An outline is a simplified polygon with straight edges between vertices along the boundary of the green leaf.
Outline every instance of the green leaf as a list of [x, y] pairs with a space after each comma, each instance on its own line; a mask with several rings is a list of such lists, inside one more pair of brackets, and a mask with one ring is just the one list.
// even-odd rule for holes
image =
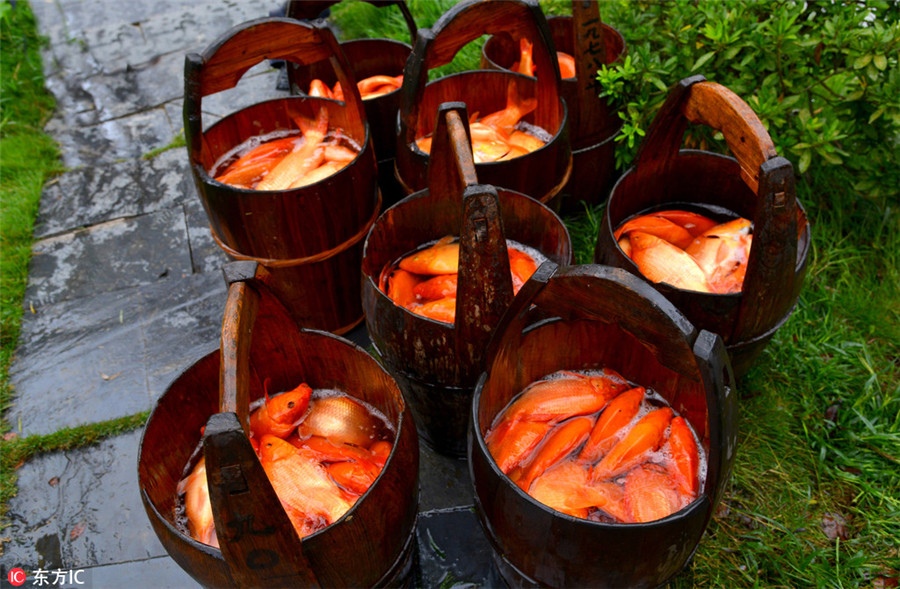
[[805, 173], [811, 164], [812, 154], [811, 150], [806, 150], [801, 154], [799, 162], [799, 173], [801, 174]]
[[736, 56], [742, 48], [741, 46], [732, 46], [725, 52], [724, 57], [727, 61], [730, 61], [736, 57]]
[[885, 107], [881, 107], [872, 114], [868, 120], [868, 124], [872, 123], [883, 115], [885, 111]]
[[692, 72], [697, 70], [705, 64], [711, 59], [715, 56], [715, 51], [711, 51], [706, 53], [696, 60], [690, 71]]
[[885, 55], [882, 54], [874, 56], [873, 61], [874, 65], [880, 70], [883, 71], [887, 68], [887, 60]]
[[862, 69], [866, 67], [872, 60], [873, 55], [864, 55], [855, 59], [853, 65], [854, 69]]

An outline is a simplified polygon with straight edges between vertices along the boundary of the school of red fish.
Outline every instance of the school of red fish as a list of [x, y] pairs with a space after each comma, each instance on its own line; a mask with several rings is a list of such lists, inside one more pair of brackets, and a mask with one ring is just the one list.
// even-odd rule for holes
[[[398, 264], [390, 264], [383, 270], [380, 287], [394, 303], [424, 317], [448, 323], [455, 323], [459, 257], [459, 244], [453, 236], [446, 236], [429, 247], [405, 256]], [[514, 247], [507, 247], [514, 292], [515, 294], [536, 270], [537, 265], [532, 256]]]
[[[396, 90], [402, 86], [403, 79], [403, 75], [394, 76], [380, 75], [376, 75], [360, 80], [357, 84], [361, 97], [364, 100], [387, 94]], [[308, 95], [314, 97], [321, 97], [344, 101], [344, 96], [340, 82], [336, 82], [333, 88], [329, 88], [321, 79], [313, 79], [310, 83]]]
[[653, 282], [665, 282], [679, 288], [708, 293], [724, 294], [741, 292], [752, 242], [752, 223], [741, 216], [723, 224], [697, 213], [680, 210], [664, 210], [636, 217], [621, 225], [614, 233], [620, 249], [633, 260], [642, 274]]
[[218, 181], [238, 188], [261, 190], [282, 190], [298, 188], [318, 182], [344, 168], [358, 155], [359, 149], [344, 134], [340, 128], [329, 126], [328, 110], [323, 107], [319, 109], [314, 120], [299, 115], [293, 119], [300, 132], [262, 142], [256, 137], [247, 140], [233, 152], [239, 155], [236, 160], [226, 166], [221, 173], [216, 173], [221, 166], [217, 164], [211, 174]]
[[[472, 113], [469, 118], [469, 123], [474, 163], [481, 163], [510, 160], [541, 148], [545, 141], [518, 127], [520, 120], [537, 108], [537, 100], [533, 98], [524, 99], [520, 98], [516, 84], [511, 80], [507, 87], [506, 108], [479, 118], [479, 112]], [[425, 153], [430, 153], [433, 136], [427, 135], [416, 139], [416, 146]]]
[[[351, 508], [359, 497], [364, 494], [379, 475], [392, 450], [385, 423], [358, 401], [346, 395], [317, 395], [305, 382], [292, 390], [270, 397], [266, 394], [264, 401], [250, 416], [250, 441], [283, 507], [300, 539], [333, 523]], [[215, 547], [219, 547], [207, 483], [205, 460], [201, 457], [188, 476], [179, 482], [177, 490], [183, 501], [188, 531], [194, 539]]]
[[[527, 75], [532, 76], [536, 75], [536, 66], [533, 60], [533, 43], [523, 36], [520, 40], [520, 58], [509, 69]], [[573, 56], [564, 52], [557, 51], [557, 59], [562, 79], [576, 78], [576, 68]]]
[[610, 523], [630, 523], [654, 521], [675, 513], [697, 498], [700, 487], [701, 460], [695, 435], [686, 420], [652, 398], [644, 387], [631, 385], [615, 371], [605, 369], [587, 374], [560, 371], [530, 385], [500, 413], [485, 436], [487, 447], [502, 472], [524, 491], [547, 506], [571, 516]]

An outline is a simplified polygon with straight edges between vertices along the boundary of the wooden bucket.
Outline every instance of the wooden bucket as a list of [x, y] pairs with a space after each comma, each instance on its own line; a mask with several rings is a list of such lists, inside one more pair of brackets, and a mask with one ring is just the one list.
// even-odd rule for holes
[[[468, 134], [468, 121], [463, 103], [447, 103], [439, 108], [429, 176], [429, 188], [407, 197], [383, 213], [370, 232], [364, 248], [362, 297], [368, 331], [379, 356], [400, 384], [412, 408], [423, 439], [441, 453], [456, 456], [464, 455], [472, 389], [483, 368], [484, 350], [491, 333], [513, 296], [505, 238], [530, 246], [561, 265], [571, 263], [572, 251], [568, 230], [552, 210], [524, 194], [477, 183]], [[447, 235], [461, 236], [460, 266], [455, 324], [450, 324], [425, 318], [397, 305], [379, 288], [382, 269], [424, 244]]]
[[[394, 92], [363, 100], [377, 161], [378, 175], [385, 206], [390, 206], [405, 196], [393, 173], [396, 144], [396, 122], [400, 104], [400, 91]], [[359, 80], [378, 75], [396, 76], [402, 74], [407, 60], [412, 50], [412, 45], [396, 40], [384, 38], [346, 40], [340, 44], [354, 77]], [[325, 82], [329, 87], [333, 87], [337, 79], [334, 69], [324, 62], [303, 66], [288, 63], [288, 76], [293, 94], [308, 92], [310, 80], [318, 78]], [[286, 12], [288, 17], [298, 19], [313, 19], [325, 9], [339, 2], [335, 0], [310, 1], [306, 0], [289, 0]], [[380, 7], [396, 5], [406, 22], [410, 37], [410, 43], [415, 43], [417, 27], [415, 21], [404, 0], [373, 1], [371, 3]]]
[[[654, 120], [632, 168], [623, 175], [612, 190], [599, 233], [594, 258], [595, 262], [620, 267], [639, 275], [636, 264], [621, 251], [613, 236], [615, 229], [632, 216], [662, 209], [689, 209], [723, 221], [738, 215], [753, 221], [753, 241], [742, 292], [733, 294], [710, 294], [680, 289], [663, 282], [651, 284], [699, 327], [722, 335], [738, 378], [746, 372], [779, 327], [787, 320], [795, 305], [806, 274], [811, 235], [804, 209], [796, 198], [793, 167], [787, 159], [778, 156], [768, 134], [753, 111], [728, 89], [697, 76], [682, 80], [673, 90]], [[736, 159], [704, 151], [679, 150], [688, 121], [707, 125], [722, 132]]]
[[[581, 211], [580, 201], [593, 205], [604, 201], [618, 175], [616, 171], [614, 138], [622, 126], [622, 121], [605, 100], [598, 97], [601, 89], [595, 75], [601, 66], [623, 60], [627, 46], [621, 33], [601, 20], [598, 2], [572, 1], [572, 16], [555, 16], [547, 19], [555, 48], [575, 57], [576, 77], [561, 79], [561, 94], [568, 107], [569, 130], [573, 160], [571, 177], [564, 188], [561, 208], [563, 212]], [[522, 35], [514, 32], [493, 36], [486, 41], [482, 49], [482, 67], [487, 69], [509, 70], [520, 57], [519, 40]]]
[[[673, 577], [692, 556], [721, 496], [733, 466], [736, 437], [737, 401], [727, 355], [720, 337], [707, 331], [698, 332], [676, 308], [646, 283], [620, 269], [590, 265], [559, 268], [545, 262], [523, 288], [498, 327], [488, 353], [487, 367], [474, 392], [468, 462], [475, 492], [476, 511], [493, 549], [493, 559], [509, 587], [657, 587]], [[616, 370], [626, 379], [659, 392], [695, 429], [708, 458], [708, 473], [699, 497], [685, 508], [663, 519], [647, 523], [609, 524], [572, 517], [547, 507], [526, 494], [498, 468], [483, 439], [497, 414], [527, 385], [557, 370], [584, 370], [604, 368]], [[556, 317], [530, 324], [526, 312], [532, 304]]]
[[[536, 0], [513, 0], [498, 2], [479, 0], [464, 0], [449, 10], [429, 29], [420, 29], [414, 49], [405, 69], [397, 134], [396, 176], [407, 194], [426, 188], [429, 155], [418, 149], [414, 140], [435, 130], [435, 114], [440, 104], [453, 101], [464, 102], [470, 113], [488, 114], [505, 108], [508, 85], [512, 80], [522, 98], [537, 97], [537, 109], [523, 119], [549, 132], [551, 138], [542, 148], [510, 160], [475, 164], [478, 179], [483, 183], [524, 193], [554, 208], [559, 206], [557, 197], [571, 174], [572, 157], [568, 131], [566, 106], [560, 95], [559, 70], [546, 20]], [[483, 35], [498, 35], [506, 31], [523, 31], [535, 40], [535, 63], [542, 74], [535, 78], [506, 71], [481, 70], [458, 73], [426, 83], [430, 69], [449, 63], [462, 47]]]
[[[282, 296], [282, 301], [300, 325], [344, 333], [362, 320], [362, 310], [357, 296], [341, 308], [335, 307], [343, 292], [359, 293], [358, 263], [363, 239], [379, 212], [380, 202], [374, 153], [361, 100], [343, 53], [325, 23], [306, 24], [287, 18], [267, 18], [247, 22], [228, 31], [202, 53], [186, 55], [184, 116], [191, 170], [215, 240], [234, 258], [254, 260], [269, 267], [275, 280], [316, 285], [303, 291], [311, 296]], [[342, 170], [318, 182], [301, 188], [276, 191], [259, 191], [236, 188], [216, 181], [207, 173], [222, 155], [252, 136], [297, 128], [292, 118], [299, 115], [313, 118], [321, 106], [328, 110], [330, 125], [339, 127], [362, 148], [358, 156]], [[327, 99], [296, 96], [262, 102], [234, 112], [203, 131], [202, 126], [202, 98], [234, 87], [247, 69], [266, 59], [280, 59], [303, 64], [329, 60], [343, 86], [349, 88], [345, 103]], [[320, 308], [333, 308], [331, 312], [320, 316]], [[313, 270], [308, 265], [316, 263], [327, 267]], [[278, 288], [280, 297], [289, 288]]]
[[[142, 500], [153, 528], [169, 555], [195, 580], [207, 587], [335, 586], [346, 587], [400, 586], [407, 582], [412, 565], [418, 492], [418, 442], [413, 421], [395, 381], [370, 355], [352, 343], [328, 333], [298, 329], [281, 304], [254, 278], [256, 264], [237, 261], [225, 267], [231, 282], [224, 316], [221, 349], [206, 355], [177, 378], [158, 401], [145, 427], [139, 451], [138, 476]], [[330, 526], [299, 540], [247, 438], [249, 403], [265, 394], [263, 380], [271, 378], [270, 390], [286, 390], [306, 381], [313, 388], [337, 388], [374, 406], [385, 415], [397, 433], [392, 452], [379, 478], [345, 515]], [[178, 483], [206, 425], [203, 449], [220, 550], [194, 540], [176, 526], [174, 513]]]

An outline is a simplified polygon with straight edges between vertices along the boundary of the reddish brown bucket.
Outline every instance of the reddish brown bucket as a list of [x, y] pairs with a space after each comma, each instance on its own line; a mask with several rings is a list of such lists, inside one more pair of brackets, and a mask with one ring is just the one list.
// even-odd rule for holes
[[[498, 327], [490, 346], [486, 369], [474, 392], [469, 450], [470, 471], [474, 485], [476, 510], [493, 550], [493, 559], [509, 587], [659, 587], [677, 574], [693, 554], [721, 496], [733, 466], [736, 437], [737, 401], [727, 355], [720, 337], [705, 330], [698, 333], [678, 310], [645, 282], [621, 269], [588, 265], [557, 268], [547, 262], [523, 288]], [[483, 439], [496, 416], [525, 386], [558, 370], [590, 370], [609, 367], [629, 380], [659, 392], [675, 411], [691, 423], [707, 456], [708, 474], [698, 498], [678, 512], [657, 521], [633, 524], [610, 524], [573, 517], [551, 509], [526, 494], [499, 469]], [[530, 323], [527, 312], [532, 305], [556, 318]]]
[[[505, 108], [508, 85], [514, 83], [521, 98], [537, 98], [537, 108], [523, 120], [545, 130], [552, 137], [544, 146], [530, 153], [509, 160], [474, 164], [480, 182], [526, 194], [554, 208], [559, 207], [557, 197], [571, 174], [572, 158], [565, 102], [561, 99], [558, 63], [551, 53], [552, 41], [546, 20], [537, 2], [526, 0], [495, 2], [466, 0], [449, 9], [430, 29], [420, 29], [413, 53], [407, 63], [402, 87], [395, 174], [406, 193], [426, 189], [429, 156], [415, 145], [415, 140], [433, 132], [439, 104], [455, 101], [464, 102], [469, 113], [489, 114]], [[539, 74], [537, 78], [509, 72], [481, 70], [458, 73], [426, 83], [430, 69], [449, 63], [462, 47], [483, 35], [499, 35], [505, 31], [524, 31], [535, 40], [535, 60]]]
[[[415, 544], [418, 486], [418, 442], [412, 417], [393, 378], [362, 348], [329, 333], [298, 329], [286, 310], [254, 277], [255, 263], [237, 262], [225, 267], [232, 280], [226, 305], [221, 348], [203, 357], [173, 382], [154, 407], [144, 431], [139, 452], [138, 477], [142, 500], [155, 532], [171, 557], [200, 584], [211, 587], [316, 586], [366, 587], [401, 586], [409, 582]], [[393, 450], [378, 479], [344, 516], [326, 528], [300, 540], [272, 488], [246, 435], [249, 403], [263, 396], [265, 379], [271, 379], [269, 390], [287, 390], [304, 381], [314, 388], [338, 389], [367, 403], [385, 415], [396, 433]], [[175, 519], [176, 488], [201, 436], [202, 426], [206, 426], [203, 443], [211, 501], [221, 550], [202, 544], [182, 532]]]
[[[523, 194], [476, 183], [465, 109], [462, 103], [448, 103], [439, 109], [430, 170], [429, 188], [404, 199], [383, 213], [366, 239], [363, 260], [363, 302], [368, 330], [379, 356], [398, 381], [413, 410], [422, 438], [441, 453], [457, 456], [464, 455], [472, 389], [483, 368], [484, 351], [493, 329], [513, 297], [506, 238], [533, 248], [557, 263], [571, 264], [572, 251], [569, 235], [562, 221], [549, 208]], [[379, 286], [383, 269], [422, 245], [448, 235], [460, 236], [459, 288], [456, 303], [456, 322], [452, 324], [425, 318], [393, 303]]]
[[[393, 204], [405, 195], [393, 174], [394, 158], [396, 151], [396, 122], [400, 104], [400, 94], [398, 90], [390, 93], [363, 100], [378, 163], [378, 175], [385, 206]], [[398, 76], [402, 74], [412, 48], [410, 44], [387, 38], [345, 40], [340, 44], [349, 64], [353, 75], [357, 81], [376, 75]], [[310, 81], [317, 78], [325, 82], [329, 87], [333, 87], [337, 79], [334, 69], [324, 61], [304, 67], [289, 63], [288, 76], [293, 94], [308, 92]], [[323, 1], [291, 0], [287, 6], [287, 17], [298, 19], [313, 19], [325, 9], [335, 4], [340, 0], [327, 0]], [[415, 43], [417, 26], [404, 0], [371, 2], [380, 7], [396, 6], [406, 22], [410, 37], [410, 43]]]
[[[650, 128], [632, 169], [625, 173], [612, 190], [599, 232], [594, 261], [619, 267], [640, 275], [636, 265], [620, 248], [613, 237], [614, 230], [631, 217], [656, 210], [685, 208], [722, 220], [740, 216], [753, 221], [753, 241], [742, 292], [733, 294], [711, 294], [686, 290], [663, 283], [651, 284], [699, 327], [722, 335], [730, 355], [735, 374], [739, 377], [746, 372], [794, 308], [805, 277], [811, 238], [809, 222], [795, 192], [793, 167], [789, 161], [777, 155], [773, 143], [755, 113], [742, 100], [726, 88], [697, 76], [683, 80], [674, 88]], [[688, 121], [707, 125], [722, 132], [736, 159], [708, 152], [680, 149]]]
[[[233, 257], [255, 260], [269, 266], [274, 282], [311, 285], [300, 293], [291, 288], [272, 285], [296, 320], [303, 326], [344, 333], [363, 319], [358, 297], [343, 300], [341, 292], [359, 292], [358, 264], [363, 238], [379, 213], [380, 197], [378, 190], [375, 159], [362, 104], [355, 82], [335, 37], [324, 23], [305, 24], [286, 18], [270, 18], [247, 22], [228, 31], [201, 55], [189, 54], [185, 63], [185, 127], [192, 173], [215, 238]], [[313, 118], [322, 106], [328, 111], [330, 126], [341, 128], [362, 150], [344, 169], [318, 182], [300, 188], [275, 191], [240, 189], [214, 180], [209, 173], [217, 159], [250, 137], [295, 129], [294, 116]], [[203, 97], [234, 87], [247, 69], [266, 59], [280, 59], [301, 64], [330, 61], [342, 85], [350, 89], [345, 102], [300, 96], [261, 102], [229, 115], [203, 131], [201, 105]], [[322, 264], [326, 268], [310, 269], [312, 263]]]
[[[581, 211], [580, 201], [593, 205], [604, 201], [618, 175], [616, 171], [614, 138], [621, 128], [622, 121], [604, 99], [598, 97], [601, 91], [595, 75], [599, 68], [622, 60], [626, 52], [625, 40], [618, 31], [600, 19], [598, 3], [573, 0], [572, 5], [572, 16], [555, 16], [547, 19], [555, 49], [575, 57], [576, 77], [561, 79], [561, 95], [568, 107], [569, 131], [573, 157], [572, 174], [562, 193], [562, 212]], [[482, 68], [508, 70], [520, 59], [519, 39], [521, 35], [505, 33], [488, 38], [482, 49]]]

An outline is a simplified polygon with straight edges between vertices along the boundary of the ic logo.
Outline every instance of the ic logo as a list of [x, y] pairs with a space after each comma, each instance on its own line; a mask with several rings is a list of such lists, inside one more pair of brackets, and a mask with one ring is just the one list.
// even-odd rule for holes
[[23, 585], [26, 579], [26, 574], [24, 570], [20, 568], [14, 568], [8, 571], [8, 580], [10, 584], [17, 587]]

